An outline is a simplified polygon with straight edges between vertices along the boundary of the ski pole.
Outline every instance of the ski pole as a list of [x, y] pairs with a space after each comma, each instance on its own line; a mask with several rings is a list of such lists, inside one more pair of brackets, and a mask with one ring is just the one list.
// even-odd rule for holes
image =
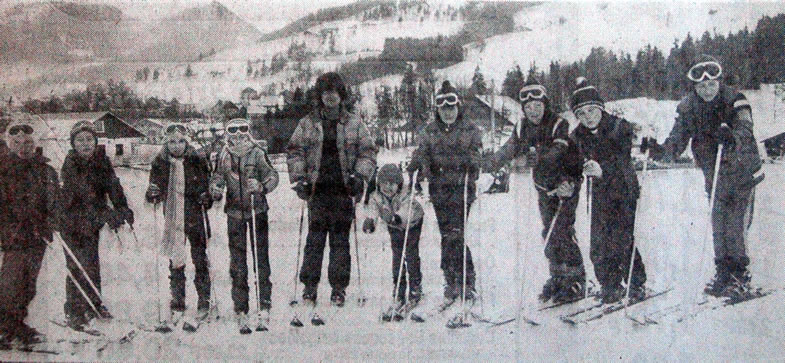
[[117, 230], [112, 230], [117, 240], [118, 244], [118, 246], [119, 254], [122, 255], [123, 251], [123, 243], [121, 239]]
[[468, 191], [468, 185], [469, 173], [467, 169], [464, 180], [463, 203], [463, 211], [462, 242], [463, 246], [462, 255], [463, 259], [462, 268], [462, 302], [463, 318], [462, 323], [466, 324], [466, 321], [468, 312], [466, 306], [466, 294], [467, 280], [466, 276], [467, 268], [467, 248], [465, 240], [466, 235], [465, 232], [467, 219]]
[[709, 205], [709, 220], [706, 227], [704, 237], [704, 241], [702, 245], [700, 259], [700, 264], [699, 264], [702, 273], [704, 269], [706, 244], [711, 236], [711, 232], [713, 229], [713, 216], [714, 206], [716, 199], [716, 191], [718, 182], [719, 172], [724, 145], [720, 142], [717, 147], [717, 153], [714, 166], [711, 191]]
[[[632, 275], [634, 267], [634, 263], [636, 252], [636, 241], [638, 240], [633, 237], [629, 268], [627, 278], [627, 285], [625, 295], [624, 308], [625, 316], [629, 317], [627, 308], [629, 305], [629, 296], [631, 288], [632, 282], [631, 284]], [[646, 180], [646, 175], [648, 167], [648, 161], [650, 150], [651, 149], [647, 149], [644, 156], [644, 161], [641, 184], [641, 195], [643, 189], [644, 183], [642, 182]], [[640, 208], [640, 200], [636, 205], [636, 218], [638, 212]]]
[[250, 197], [251, 205], [251, 222], [252, 230], [247, 230], [250, 236], [249, 240], [251, 244], [252, 256], [254, 260], [254, 277], [256, 297], [257, 307], [257, 316], [261, 322], [261, 303], [259, 295], [258, 253], [256, 242], [256, 223], [255, 202], [254, 193], [251, 193]]
[[[299, 273], [300, 265], [299, 266], [300, 261], [303, 231], [303, 227], [304, 217], [307, 201], [303, 200], [301, 204], [301, 210], [299, 224], [299, 235], [297, 247], [296, 262], [296, 266], [294, 275], [293, 286], [293, 296], [290, 302], [290, 306], [295, 307], [297, 304], [297, 290]], [[300, 327], [304, 326], [301, 321], [300, 322], [298, 311], [295, 309], [293, 318], [290, 323], [291, 326]]]
[[[357, 264], [358, 283], [360, 295], [358, 299], [358, 305], [363, 306], [367, 299], [364, 292], [361, 276], [361, 264], [359, 250], [359, 243], [357, 227], [357, 212], [356, 208], [357, 204], [355, 200], [352, 198], [354, 213], [353, 223], [355, 246], [355, 252]], [[361, 202], [365, 199], [368, 188], [364, 185], [363, 195], [361, 201]]]
[[[102, 315], [99, 310], [95, 305], [79, 282], [75, 277], [69, 268], [66, 266], [65, 270], [66, 270], [67, 275], [77, 288], [79, 292], [96, 314], [96, 316], [101, 317]], [[87, 276], [80, 263], [72, 255], [72, 257], [77, 265], [85, 275], [86, 278], [89, 284], [94, 287], [88, 275]], [[59, 235], [53, 233], [53, 236], [57, 235], [59, 240], [60, 244], [65, 247], [66, 245], [65, 243]], [[97, 292], [99, 299], [103, 300], [101, 297], [100, 292]], [[48, 243], [47, 245], [51, 247]]]
[[67, 244], [59, 237], [59, 242], [85, 278], [91, 288], [98, 298], [103, 301], [102, 294], [89, 276], [81, 263]]
[[[399, 291], [402, 278], [404, 272], [403, 268], [406, 256], [406, 251], [408, 243], [408, 239], [410, 223], [410, 220], [412, 216], [412, 212], [414, 196], [414, 183], [412, 183], [410, 190], [408, 207], [407, 212], [407, 216], [405, 229], [404, 234], [403, 248], [401, 252], [398, 274], [396, 281], [395, 288], [393, 296], [393, 306], [397, 303], [399, 296]], [[417, 175], [420, 170], [415, 170], [412, 178], [416, 180]]]
[[214, 257], [210, 251], [212, 245], [208, 214], [206, 209], [204, 205], [202, 205], [201, 208], [204, 224], [203, 224], [206, 241], [206, 246], [208, 271], [208, 275], [210, 279], [211, 290], [210, 293], [210, 310], [214, 312], [216, 321], [219, 318], [218, 313], [217, 302], [217, 298], [215, 289], [215, 281], [211, 262]]
[[555, 213], [552, 220], [551, 221], [549, 228], [544, 239], [544, 244], [547, 245], [549, 241], [555, 226], [557, 220], [560, 214], [563, 204], [563, 199], [559, 198], [559, 202]]
[[[593, 177], [589, 176], [587, 179], [587, 211], [589, 244], [591, 245], [592, 241], [592, 229], [593, 221], [592, 214], [593, 194], [592, 185]], [[588, 299], [589, 294], [588, 289], [588, 285], [584, 290], [584, 298]]]
[[[157, 306], [158, 322], [160, 326], [162, 323], [161, 307], [160, 294], [160, 253], [160, 246], [152, 246], [155, 250], [155, 264], [156, 286]], [[160, 240], [160, 229], [158, 221], [157, 207], [157, 203], [153, 203], [154, 231], [156, 240]]]

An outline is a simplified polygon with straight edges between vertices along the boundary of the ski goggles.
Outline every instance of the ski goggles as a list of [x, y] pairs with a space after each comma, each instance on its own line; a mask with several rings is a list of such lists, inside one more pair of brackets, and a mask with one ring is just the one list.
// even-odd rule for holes
[[24, 134], [31, 135], [34, 131], [34, 130], [31, 126], [27, 125], [16, 125], [9, 128], [8, 133], [11, 135], [16, 135], [23, 131]]
[[185, 126], [181, 124], [172, 124], [166, 127], [165, 133], [168, 135], [176, 133], [180, 133], [185, 134], [187, 133]]
[[687, 72], [687, 76], [691, 81], [696, 82], [701, 82], [707, 79], [712, 80], [718, 79], [722, 74], [722, 68], [718, 62], [712, 61], [707, 61], [705, 62], [701, 62], [695, 65]]
[[530, 100], [541, 100], [547, 96], [546, 91], [544, 87], [540, 85], [531, 85], [522, 88], [519, 92], [519, 101], [524, 102]]
[[456, 93], [448, 93], [447, 94], [443, 94], [437, 95], [435, 99], [435, 103], [437, 107], [443, 107], [446, 105], [453, 106], [459, 103], [459, 99]]
[[230, 135], [243, 134], [248, 134], [250, 130], [250, 129], [249, 125], [245, 124], [247, 125], [235, 125], [229, 126], [226, 128], [226, 132]]

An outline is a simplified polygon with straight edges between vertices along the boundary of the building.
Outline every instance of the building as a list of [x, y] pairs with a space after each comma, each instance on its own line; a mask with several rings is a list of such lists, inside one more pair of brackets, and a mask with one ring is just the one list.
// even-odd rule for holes
[[162, 140], [162, 131], [165, 121], [161, 119], [152, 119], [148, 118], [139, 120], [132, 126], [145, 135], [146, 136], [142, 138], [141, 142], [153, 144], [160, 144]]

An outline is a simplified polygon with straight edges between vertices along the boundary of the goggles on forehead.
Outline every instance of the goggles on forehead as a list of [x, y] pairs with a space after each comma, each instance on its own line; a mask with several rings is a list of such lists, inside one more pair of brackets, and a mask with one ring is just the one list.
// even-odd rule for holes
[[707, 79], [712, 80], [718, 79], [722, 74], [722, 68], [718, 62], [712, 61], [707, 61], [705, 62], [701, 62], [691, 67], [687, 74], [687, 76], [691, 81], [696, 82], [701, 82]]
[[449, 93], [445, 94], [441, 94], [436, 96], [435, 101], [437, 107], [443, 107], [446, 105], [452, 106], [456, 105], [459, 101], [457, 94], [453, 93]]
[[533, 85], [531, 86], [523, 87], [519, 92], [519, 100], [523, 102], [527, 101], [531, 99], [536, 100], [540, 100], [546, 97], [546, 92], [543, 86], [537, 85]]
[[16, 125], [9, 128], [8, 133], [11, 135], [16, 135], [22, 132], [28, 135], [32, 134], [34, 130], [31, 126], [27, 125]]
[[185, 126], [180, 124], [171, 124], [166, 128], [165, 132], [168, 136], [168, 134], [172, 134], [177, 132], [179, 133], [186, 134], [187, 132]]
[[231, 125], [233, 126], [229, 126], [226, 128], [226, 132], [231, 135], [242, 134], [248, 134], [250, 130], [249, 126], [247, 125]]

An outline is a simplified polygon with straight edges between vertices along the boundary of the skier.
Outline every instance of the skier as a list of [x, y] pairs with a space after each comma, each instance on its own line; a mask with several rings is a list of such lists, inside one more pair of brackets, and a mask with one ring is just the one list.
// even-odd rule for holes
[[191, 248], [190, 252], [195, 271], [194, 283], [198, 297], [196, 321], [187, 322], [186, 329], [194, 328], [207, 317], [209, 311], [210, 291], [210, 280], [206, 250], [205, 222], [202, 210], [211, 208], [212, 201], [208, 192], [209, 174], [207, 161], [189, 144], [186, 128], [181, 124], [171, 124], [164, 130], [165, 144], [152, 163], [146, 195], [146, 202], [156, 204], [163, 202], [163, 211], [165, 218], [165, 227], [162, 245], [165, 255], [169, 256], [170, 286], [172, 297], [170, 303], [171, 315], [170, 322], [175, 325], [179, 323], [186, 309], [185, 298], [185, 266], [186, 262], [185, 239], [189, 241]]
[[[641, 191], [631, 157], [632, 140], [634, 136], [632, 126], [627, 120], [609, 114], [604, 108], [604, 102], [596, 88], [588, 83], [585, 78], [579, 77], [576, 82], [578, 88], [571, 94], [570, 103], [572, 111], [580, 122], [570, 137], [576, 143], [583, 158], [587, 160], [583, 167], [583, 172], [592, 181], [591, 226], [590, 256], [598, 280], [601, 286], [601, 297], [603, 304], [616, 302], [624, 297], [626, 291], [621, 284], [627, 278], [633, 246], [636, 204]], [[645, 297], [644, 284], [646, 280], [645, 270], [639, 252], [636, 248], [631, 281], [627, 281], [630, 287], [630, 301], [638, 301]]]
[[[376, 224], [376, 218], [380, 218], [387, 226], [391, 242], [393, 281], [393, 296], [398, 298], [391, 310], [398, 311], [404, 306], [406, 300], [407, 280], [409, 289], [407, 310], [411, 310], [420, 302], [422, 295], [421, 283], [422, 277], [420, 269], [419, 242], [422, 229], [424, 211], [418, 201], [410, 199], [415, 197], [408, 190], [404, 190], [402, 170], [395, 164], [387, 164], [378, 170], [377, 183], [378, 189], [369, 196], [368, 214], [363, 224], [363, 233], [374, 233]], [[407, 269], [399, 276], [400, 265], [402, 255]], [[404, 252], [404, 238], [406, 238], [406, 248]], [[397, 284], [398, 290], [397, 295], [395, 289]], [[408, 225], [408, 237], [406, 230]], [[411, 213], [409, 210], [411, 202]]]
[[[441, 235], [441, 265], [445, 278], [444, 300], [439, 309], [443, 310], [452, 305], [464, 292], [463, 280], [464, 248], [464, 205], [467, 214], [475, 198], [476, 182], [478, 178], [481, 159], [480, 152], [482, 145], [480, 130], [471, 122], [464, 120], [459, 97], [456, 90], [448, 81], [444, 81], [435, 99], [437, 110], [435, 121], [426, 126], [418, 137], [419, 144], [407, 169], [410, 174], [419, 169], [421, 174], [429, 180], [429, 195], [434, 207]], [[466, 247], [466, 285], [465, 296], [467, 301], [473, 301], [475, 293], [475, 272], [470, 249]], [[468, 197], [464, 201], [464, 185], [468, 188]]]
[[527, 162], [533, 166], [534, 185], [538, 192], [538, 203], [544, 228], [542, 232], [543, 239], [548, 235], [553, 218], [558, 214], [550, 236], [545, 247], [545, 253], [550, 265], [550, 278], [543, 287], [540, 300], [544, 302], [552, 299], [556, 302], [572, 301], [584, 295], [585, 283], [585, 272], [580, 250], [576, 241], [574, 226], [582, 176], [582, 159], [575, 144], [569, 142], [569, 123], [552, 111], [546, 89], [531, 76], [519, 93], [525, 118], [519, 123], [509, 139], [498, 151], [489, 158], [490, 170], [498, 170], [514, 159], [518, 159], [510, 168], [517, 172]]
[[7, 127], [6, 138], [9, 149], [4, 161], [0, 168], [0, 240], [2, 244], [3, 255], [0, 270], [0, 341], [4, 346], [16, 341], [26, 345], [44, 342], [46, 337], [24, 322], [28, 312], [28, 307], [36, 293], [36, 283], [46, 248], [53, 238], [53, 232], [58, 229], [57, 224], [56, 203], [59, 197], [59, 183], [55, 169], [47, 164], [48, 160], [36, 146], [38, 135], [31, 123], [24, 121], [14, 121]]
[[[63, 239], [78, 260], [97, 289], [101, 290], [101, 281], [99, 251], [99, 232], [106, 223], [114, 232], [126, 222], [132, 226], [134, 222], [134, 212], [129, 208], [123, 188], [103, 147], [97, 147], [97, 133], [92, 122], [86, 120], [77, 122], [70, 131], [70, 141], [72, 148], [65, 158], [61, 171], [63, 186], [60, 199], [61, 215], [60, 225]], [[92, 289], [84, 289], [102, 316], [97, 317], [72, 280], [66, 278], [66, 300], [64, 307], [68, 327], [81, 332], [93, 318], [111, 318], [111, 314]], [[90, 286], [74, 260], [66, 253], [67, 266], [73, 276], [78, 279], [77, 283], [83, 287]], [[107, 206], [107, 198], [111, 201], [113, 208]]]
[[329, 72], [322, 75], [316, 80], [315, 89], [318, 105], [309, 115], [300, 120], [287, 146], [289, 177], [299, 198], [308, 201], [308, 232], [299, 280], [304, 284], [303, 299], [308, 305], [315, 306], [325, 245], [328, 234], [330, 247], [328, 275], [331, 288], [331, 303], [336, 306], [343, 306], [345, 299], [345, 291], [350, 279], [350, 253], [349, 236], [354, 214], [354, 200], [362, 197], [365, 182], [369, 181], [375, 169], [377, 148], [372, 137], [359, 117], [347, 108], [349, 94], [341, 77], [337, 73]]
[[763, 180], [762, 163], [753, 132], [752, 109], [745, 95], [721, 83], [722, 67], [713, 56], [702, 55], [697, 58], [687, 74], [694, 87], [680, 102], [677, 108], [677, 116], [673, 129], [661, 147], [652, 137], [643, 140], [642, 149], [651, 148], [650, 154], [657, 160], [671, 161], [682, 153], [690, 142], [695, 161], [703, 172], [706, 192], [710, 195], [715, 173], [714, 167], [719, 143], [723, 146], [712, 215], [712, 220], [716, 275], [706, 286], [705, 293], [717, 297], [740, 297], [750, 290], [751, 276], [747, 268], [750, 262], [746, 249], [746, 231], [751, 226], [756, 185]]
[[[270, 278], [268, 227], [268, 206], [266, 195], [277, 187], [279, 178], [266, 153], [251, 137], [249, 123], [243, 119], [233, 119], [226, 124], [225, 131], [226, 147], [219, 157], [218, 164], [210, 182], [212, 200], [220, 201], [226, 187], [226, 200], [224, 210], [227, 215], [227, 227], [230, 256], [230, 275], [232, 279], [232, 298], [240, 332], [249, 335], [251, 331], [248, 325], [249, 297], [247, 258], [247, 232], [253, 235], [252, 239], [255, 243], [257, 274], [258, 293], [260, 326], [268, 323], [271, 304], [272, 285]], [[251, 200], [252, 194], [254, 201], [253, 206]]]

